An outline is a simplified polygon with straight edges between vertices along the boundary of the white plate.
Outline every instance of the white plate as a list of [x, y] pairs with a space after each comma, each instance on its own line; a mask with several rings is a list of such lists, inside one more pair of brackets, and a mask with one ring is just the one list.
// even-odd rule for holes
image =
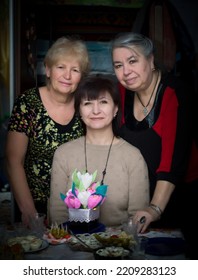
[[31, 249], [27, 251], [23, 252], [26, 253], [32, 253], [40, 251], [46, 249], [49, 245], [49, 244], [46, 240], [42, 240], [42, 245], [37, 249]]

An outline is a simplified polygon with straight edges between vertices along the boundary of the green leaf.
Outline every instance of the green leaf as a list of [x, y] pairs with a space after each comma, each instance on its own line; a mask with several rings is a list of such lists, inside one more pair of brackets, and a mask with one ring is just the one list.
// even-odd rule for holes
[[77, 170], [76, 168], [72, 175], [73, 179], [74, 184], [75, 182], [75, 184], [77, 188], [80, 182], [79, 181], [79, 179], [77, 175]]
[[96, 193], [94, 194], [98, 194], [104, 197], [106, 194], [108, 186], [106, 185], [101, 185], [96, 188]]
[[67, 196], [62, 193], [60, 193], [60, 196], [63, 201], [64, 201], [66, 197]]
[[96, 178], [97, 174], [97, 169], [92, 175], [92, 182], [94, 182]]
[[75, 197], [76, 196], [75, 189], [76, 186], [74, 182], [72, 182], [72, 187], [71, 191], [72, 189], [72, 193]]

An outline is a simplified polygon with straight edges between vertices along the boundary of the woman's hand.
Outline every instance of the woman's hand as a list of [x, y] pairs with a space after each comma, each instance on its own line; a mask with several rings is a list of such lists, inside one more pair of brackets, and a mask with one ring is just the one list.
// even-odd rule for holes
[[160, 219], [160, 215], [159, 215], [151, 208], [149, 207], [144, 210], [138, 210], [134, 216], [133, 217], [133, 222], [136, 226], [137, 230], [137, 233], [144, 233], [149, 226], [151, 222], [152, 222], [156, 221]]
[[31, 216], [32, 217], [34, 217], [35, 216], [37, 212], [35, 208], [33, 209], [31, 210], [33, 211], [23, 212], [22, 211], [21, 218], [22, 222], [25, 226], [30, 227]]
[[135, 214], [133, 218], [133, 221], [135, 225], [136, 223], [138, 233], [144, 233], [152, 221], [153, 222], [159, 220], [162, 213], [164, 211], [169, 200], [175, 187], [175, 185], [167, 181], [158, 180], [156, 186], [155, 191], [149, 207], [148, 207], [143, 210], [138, 210]]

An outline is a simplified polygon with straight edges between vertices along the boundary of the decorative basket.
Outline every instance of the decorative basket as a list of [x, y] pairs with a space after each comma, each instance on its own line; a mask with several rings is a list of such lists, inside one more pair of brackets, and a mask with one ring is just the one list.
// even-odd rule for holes
[[72, 222], [79, 222], [83, 223], [84, 222], [89, 223], [89, 222], [97, 220], [99, 217], [99, 208], [91, 209], [79, 209], [69, 208], [69, 221]]

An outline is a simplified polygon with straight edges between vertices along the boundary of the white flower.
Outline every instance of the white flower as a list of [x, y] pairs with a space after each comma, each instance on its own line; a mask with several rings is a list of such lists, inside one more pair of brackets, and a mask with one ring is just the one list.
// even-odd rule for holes
[[88, 173], [82, 174], [80, 174], [82, 173], [78, 171], [77, 174], [77, 176], [80, 182], [81, 180], [82, 184], [83, 185], [85, 190], [91, 185], [93, 179], [93, 175]]
[[84, 207], [87, 207], [88, 201], [88, 199], [91, 194], [92, 193], [85, 191], [81, 191], [83, 192], [79, 192], [77, 196], [79, 200]]

